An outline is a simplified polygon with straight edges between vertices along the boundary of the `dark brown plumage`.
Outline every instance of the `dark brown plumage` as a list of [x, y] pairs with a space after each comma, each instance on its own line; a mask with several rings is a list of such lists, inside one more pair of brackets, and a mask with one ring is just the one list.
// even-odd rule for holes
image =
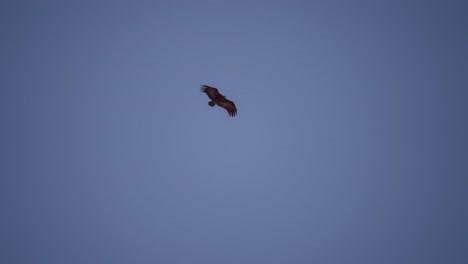
[[207, 85], [202, 85], [201, 87], [201, 91], [206, 93], [211, 100], [208, 104], [212, 107], [217, 104], [219, 106], [227, 110], [228, 114], [232, 117], [236, 115], [237, 114], [237, 110], [235, 104], [231, 101], [225, 98], [226, 96], [223, 95], [219, 93], [217, 88], [211, 87]]

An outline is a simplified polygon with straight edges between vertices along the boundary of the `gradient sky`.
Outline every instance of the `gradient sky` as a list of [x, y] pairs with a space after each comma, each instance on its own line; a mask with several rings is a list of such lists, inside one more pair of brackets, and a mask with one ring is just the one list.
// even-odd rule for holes
[[[0, 2], [0, 116], [1, 120], [0, 155], [0, 263], [16, 264], [149, 263], [174, 264], [302, 263], [359, 264], [467, 263], [468, 255], [468, 33], [468, 4], [464, 1], [110, 1], [11, 1]], [[238, 116], [230, 118], [224, 109], [208, 107], [209, 98], [198, 89], [202, 83], [216, 87], [238, 106]]]

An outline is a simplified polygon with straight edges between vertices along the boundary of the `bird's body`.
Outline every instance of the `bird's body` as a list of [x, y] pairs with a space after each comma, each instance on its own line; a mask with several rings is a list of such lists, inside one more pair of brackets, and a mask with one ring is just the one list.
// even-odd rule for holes
[[208, 104], [212, 107], [216, 105], [217, 105], [226, 109], [229, 115], [233, 117], [237, 114], [237, 110], [235, 103], [225, 98], [227, 97], [223, 95], [218, 92], [218, 89], [207, 85], [202, 85], [201, 88], [202, 92], [205, 92], [211, 100]]

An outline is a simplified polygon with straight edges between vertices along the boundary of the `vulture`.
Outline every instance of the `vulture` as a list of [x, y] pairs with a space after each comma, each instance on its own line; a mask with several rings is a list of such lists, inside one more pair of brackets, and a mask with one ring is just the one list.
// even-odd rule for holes
[[237, 114], [237, 110], [235, 104], [231, 101], [225, 98], [227, 97], [219, 93], [217, 88], [211, 87], [207, 85], [202, 85], [201, 87], [201, 91], [206, 93], [207, 95], [212, 101], [208, 102], [208, 104], [212, 107], [216, 105], [216, 104], [221, 107], [227, 110], [229, 116], [233, 117]]

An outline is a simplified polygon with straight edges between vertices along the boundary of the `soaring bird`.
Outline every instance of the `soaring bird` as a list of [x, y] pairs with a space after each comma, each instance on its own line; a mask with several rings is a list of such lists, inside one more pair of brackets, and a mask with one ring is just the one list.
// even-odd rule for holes
[[216, 104], [221, 107], [227, 110], [228, 114], [232, 117], [236, 115], [237, 114], [237, 110], [235, 104], [231, 101], [225, 98], [227, 97], [223, 95], [218, 92], [218, 89], [207, 85], [202, 85], [201, 87], [201, 91], [206, 93], [207, 95], [212, 101], [208, 102], [208, 104], [212, 107], [216, 105]]

